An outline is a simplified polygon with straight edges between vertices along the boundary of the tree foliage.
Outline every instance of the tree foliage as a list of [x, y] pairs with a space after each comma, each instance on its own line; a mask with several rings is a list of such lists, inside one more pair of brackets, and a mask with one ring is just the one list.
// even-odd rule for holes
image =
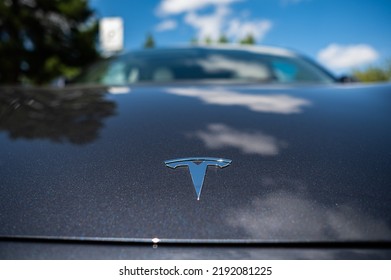
[[227, 37], [226, 37], [224, 34], [220, 36], [218, 40], [218, 43], [223, 44], [229, 43], [229, 41]]
[[152, 35], [153, 34], [148, 34], [146, 37], [146, 39], [143, 46], [145, 47], [143, 48], [154, 48], [155, 46], [155, 41]]
[[198, 39], [197, 37], [193, 37], [190, 41], [190, 44], [193, 45], [198, 45], [200, 42], [207, 45], [218, 44], [225, 44], [229, 43], [229, 39], [223, 34], [224, 35], [219, 36], [217, 40], [218, 41], [214, 41], [210, 36], [206, 36], [202, 39]]
[[99, 55], [96, 49], [96, 39], [98, 31], [98, 24], [86, 0], [1, 0], [0, 5], [0, 56], [3, 60], [0, 64], [0, 83], [7, 84], [16, 84], [24, 82], [36, 84], [43, 84], [60, 75], [68, 76], [77, 73], [79, 69], [97, 59]]
[[191, 38], [190, 43], [192, 45], [197, 45], [198, 43], [198, 39], [196, 37], [192, 37], [194, 38]]
[[[84, 89], [83, 91], [79, 91], [72, 89], [23, 88], [17, 87], [2, 87], [0, 93], [0, 111], [2, 119], [0, 123], [0, 132], [7, 132], [8, 136], [13, 139], [45, 139], [62, 143], [67, 142], [80, 145], [91, 143], [99, 137], [99, 132], [102, 128], [105, 119], [115, 114], [116, 106], [114, 102], [105, 99], [105, 90], [101, 88]], [[9, 110], [14, 104], [18, 104], [18, 110]]]
[[362, 82], [378, 82], [391, 80], [391, 59], [382, 66], [371, 66], [364, 70], [353, 70], [353, 74], [356, 78]]
[[252, 34], [248, 34], [238, 42], [241, 44], [246, 45], [255, 45], [256, 43], [256, 41], [253, 35]]
[[210, 38], [212, 37], [206, 36], [204, 39], [204, 43], [207, 45], [209, 45], [213, 43], [212, 39]]

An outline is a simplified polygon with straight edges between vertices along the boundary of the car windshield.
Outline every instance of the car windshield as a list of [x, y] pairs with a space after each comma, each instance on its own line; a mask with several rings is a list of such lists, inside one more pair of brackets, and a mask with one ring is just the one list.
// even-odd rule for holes
[[138, 83], [157, 83], [187, 81], [212, 81], [217, 80], [240, 82], [283, 83], [334, 83], [333, 77], [319, 66], [297, 55], [289, 53], [285, 54], [275, 54], [233, 49], [191, 48], [178, 49], [145, 50], [106, 59], [93, 65], [71, 82], [74, 83], [82, 83], [112, 85], [122, 85]]

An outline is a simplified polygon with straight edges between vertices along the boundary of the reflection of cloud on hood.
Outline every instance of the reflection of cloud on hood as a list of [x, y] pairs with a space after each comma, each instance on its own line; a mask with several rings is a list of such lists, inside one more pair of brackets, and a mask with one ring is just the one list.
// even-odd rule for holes
[[250, 110], [258, 112], [288, 114], [299, 113], [302, 111], [302, 107], [307, 106], [311, 104], [308, 100], [284, 94], [256, 95], [258, 94], [243, 94], [239, 92], [231, 91], [220, 89], [208, 89], [186, 88], [169, 88], [165, 90], [168, 93], [177, 95], [197, 98], [209, 104], [225, 106], [244, 106]]
[[233, 72], [236, 78], [263, 80], [271, 79], [270, 72], [264, 65], [258, 63], [254, 63], [244, 62], [239, 60], [235, 60], [224, 56], [218, 55], [212, 55], [205, 59], [200, 59], [196, 61], [204, 70], [208, 72], [212, 72], [224, 70], [228, 70]]
[[255, 198], [250, 205], [239, 209], [233, 209], [227, 213], [227, 221], [231, 226], [242, 229], [253, 238], [258, 239], [268, 239], [297, 240], [351, 240], [388, 239], [391, 235], [391, 230], [385, 222], [372, 217], [347, 204], [333, 207], [322, 205], [301, 195], [281, 191], [266, 196], [262, 198]]
[[222, 124], [210, 124], [206, 130], [197, 131], [189, 136], [191, 136], [202, 140], [209, 149], [218, 149], [228, 147], [238, 148], [242, 153], [249, 154], [257, 154], [265, 156], [269, 156], [278, 155], [280, 148], [284, 146], [284, 143], [271, 136], [263, 134], [262, 132], [245, 132], [234, 129]]
[[[163, 246], [159, 248], [160, 254], [156, 254], [155, 250], [143, 251], [138, 254], [133, 251], [125, 255], [131, 256], [128, 258], [139, 258], [141, 255], [143, 259], [162, 259], [167, 260], [190, 259], [198, 259], [202, 260], [209, 259], [222, 259], [227, 260], [231, 259], [235, 260], [240, 259], [267, 259], [269, 260], [274, 259], [278, 260], [285, 259], [289, 260], [296, 259], [324, 259], [328, 260], [335, 259], [346, 259], [346, 255], [353, 259], [359, 258], [360, 259], [386, 259], [386, 250], [360, 249], [362, 250], [352, 249], [345, 249], [341, 250], [335, 249], [329, 249], [325, 250], [302, 248], [298, 249], [290, 248], [283, 249], [269, 248], [262, 248], [261, 250], [256, 246], [252, 247], [248, 246], [243, 247], [239, 246], [232, 248], [230, 246], [226, 247], [219, 246], [225, 241], [225, 239], [217, 240], [219, 241], [218, 246], [214, 247], [213, 250], [205, 250], [203, 246], [196, 246], [192, 247], [184, 246], [165, 247]], [[111, 253], [113, 257], [117, 256], [118, 248], [113, 245]], [[107, 250], [102, 254], [97, 254], [107, 256]], [[206, 238], [205, 242], [211, 241]], [[245, 245], [247, 240], [243, 240]], [[91, 256], [92, 258], [96, 256]]]

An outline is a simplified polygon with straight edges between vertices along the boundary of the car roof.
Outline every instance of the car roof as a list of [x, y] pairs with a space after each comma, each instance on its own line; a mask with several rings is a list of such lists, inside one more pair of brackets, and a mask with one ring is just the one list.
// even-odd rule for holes
[[293, 51], [287, 49], [276, 47], [266, 46], [262, 46], [231, 44], [197, 44], [195, 45], [185, 46], [166, 47], [162, 47], [147, 49], [134, 50], [124, 54], [124, 55], [133, 54], [153, 54], [168, 51], [166, 52], [189, 50], [214, 50], [237, 51], [245, 51], [254, 53], [259, 54], [270, 55], [274, 55], [286, 57], [296, 57], [300, 55]]

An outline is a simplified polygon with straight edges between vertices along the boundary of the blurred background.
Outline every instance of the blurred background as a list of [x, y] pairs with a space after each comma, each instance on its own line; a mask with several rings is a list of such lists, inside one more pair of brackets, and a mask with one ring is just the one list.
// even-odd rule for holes
[[45, 85], [59, 76], [71, 78], [79, 73], [84, 67], [101, 58], [142, 48], [152, 48], [196, 44], [239, 44], [277, 46], [291, 49], [301, 53], [320, 63], [336, 75], [353, 75], [363, 82], [377, 82], [391, 80], [391, 0], [183, 0], [150, 0], [146, 1], [122, 0], [0, 0], [0, 84], [24, 84]]

